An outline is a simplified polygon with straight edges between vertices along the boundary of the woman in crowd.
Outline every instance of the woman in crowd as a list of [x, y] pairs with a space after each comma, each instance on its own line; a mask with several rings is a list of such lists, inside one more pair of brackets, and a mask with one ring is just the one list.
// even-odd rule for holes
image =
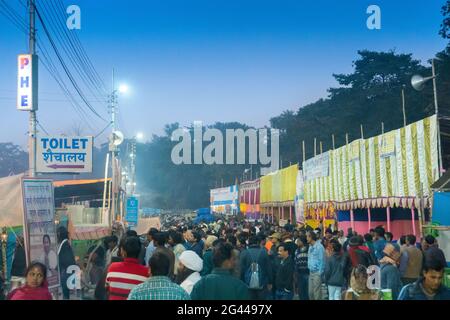
[[15, 289], [8, 294], [7, 300], [52, 300], [52, 296], [48, 290], [47, 277], [47, 267], [43, 263], [39, 262], [32, 262], [27, 269], [25, 274], [26, 282], [23, 286]]

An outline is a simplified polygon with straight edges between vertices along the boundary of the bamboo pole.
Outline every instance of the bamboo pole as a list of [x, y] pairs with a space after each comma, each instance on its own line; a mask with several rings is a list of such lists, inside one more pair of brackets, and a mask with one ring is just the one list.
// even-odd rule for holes
[[317, 148], [316, 147], [316, 138], [314, 138], [314, 158], [317, 154], [316, 153]]
[[335, 148], [335, 137], [333, 133], [332, 135], [332, 145], [333, 151]]
[[304, 162], [306, 161], [305, 146], [305, 142], [303, 139], [302, 144], [303, 159], [303, 163]]

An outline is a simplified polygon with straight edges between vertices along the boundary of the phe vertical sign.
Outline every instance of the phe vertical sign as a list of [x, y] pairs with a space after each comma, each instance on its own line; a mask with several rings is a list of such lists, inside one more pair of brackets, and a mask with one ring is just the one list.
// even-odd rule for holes
[[18, 69], [17, 104], [17, 109], [23, 111], [36, 111], [38, 108], [38, 101], [37, 97], [38, 89], [38, 69], [37, 56], [29, 54], [23, 54], [18, 56]]
[[138, 207], [139, 209], [138, 203], [138, 199], [135, 197], [129, 197], [127, 200], [127, 207], [126, 222], [127, 220], [129, 226], [132, 227], [136, 227], [138, 222]]

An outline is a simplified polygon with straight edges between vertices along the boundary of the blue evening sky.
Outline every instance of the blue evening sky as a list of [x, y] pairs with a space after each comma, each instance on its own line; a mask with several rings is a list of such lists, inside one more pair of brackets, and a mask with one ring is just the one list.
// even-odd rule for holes
[[[445, 0], [298, 0], [294, 1], [242, 0], [125, 0], [64, 0], [64, 5], [77, 4], [81, 9], [82, 28], [76, 31], [88, 54], [109, 90], [111, 86], [111, 69], [115, 67], [117, 83], [128, 83], [130, 93], [120, 97], [120, 126], [128, 137], [141, 130], [148, 139], [153, 133], [160, 134], [165, 124], [175, 122], [187, 125], [198, 119], [209, 125], [215, 122], [238, 121], [257, 127], [268, 125], [270, 118], [288, 109], [293, 110], [327, 96], [327, 88], [336, 85], [332, 73], [350, 73], [359, 48], [384, 51], [394, 49], [400, 53], [410, 53], [424, 62], [445, 47], [446, 42], [437, 34], [442, 20], [440, 9]], [[17, 111], [15, 107], [16, 77], [16, 55], [27, 51], [27, 37], [0, 14], [0, 142], [12, 141], [26, 147], [28, 113]], [[47, 71], [40, 65], [40, 109], [37, 117], [50, 134], [73, 133], [75, 127], [81, 126], [83, 134], [97, 134], [106, 124], [93, 118], [94, 132], [81, 121]], [[366, 28], [367, 7], [374, 3], [381, 7], [382, 30], [370, 30]], [[26, 13], [17, 0], [4, 0], [22, 14]], [[96, 109], [106, 118], [106, 104], [92, 102]], [[98, 139], [103, 142], [108, 135], [104, 134]], [[45, 39], [42, 29], [38, 33]]]

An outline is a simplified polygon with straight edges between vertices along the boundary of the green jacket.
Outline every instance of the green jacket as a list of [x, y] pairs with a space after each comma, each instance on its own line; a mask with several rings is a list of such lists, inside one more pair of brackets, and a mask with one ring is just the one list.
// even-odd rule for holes
[[250, 298], [248, 288], [246, 284], [232, 275], [230, 270], [215, 268], [212, 273], [202, 278], [194, 287], [191, 294], [191, 300], [249, 300]]
[[205, 251], [203, 255], [203, 268], [201, 272], [200, 273], [202, 277], [203, 277], [211, 273], [211, 272], [214, 267], [213, 268], [212, 253], [212, 249], [209, 249]]

